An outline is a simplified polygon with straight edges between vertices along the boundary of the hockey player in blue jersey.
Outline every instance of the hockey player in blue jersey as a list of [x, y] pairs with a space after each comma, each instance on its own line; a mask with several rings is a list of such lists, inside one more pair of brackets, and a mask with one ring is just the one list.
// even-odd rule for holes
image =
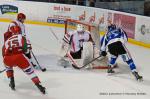
[[119, 55], [120, 56], [121, 56], [124, 62], [125, 62], [129, 65], [130, 69], [137, 80], [142, 80], [142, 76], [139, 75], [136, 69], [136, 67], [130, 54], [128, 50], [125, 45], [125, 44], [128, 40], [128, 39], [126, 32], [122, 29], [120, 28], [116, 28], [116, 25], [112, 24], [109, 27], [108, 25], [108, 30], [106, 34], [102, 37], [101, 42], [101, 53], [99, 53], [103, 56], [106, 56], [107, 54], [106, 50], [108, 47], [108, 51], [110, 54], [110, 59], [108, 67], [108, 71], [106, 72], [111, 73], [115, 73], [115, 72], [112, 67], [114, 66], [116, 61]]

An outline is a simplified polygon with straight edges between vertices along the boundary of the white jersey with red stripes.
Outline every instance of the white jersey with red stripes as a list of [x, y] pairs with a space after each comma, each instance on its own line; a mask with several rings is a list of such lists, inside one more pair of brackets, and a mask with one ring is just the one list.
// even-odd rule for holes
[[8, 31], [12, 32], [10, 28], [13, 26], [19, 26], [20, 27], [22, 36], [24, 36], [26, 39], [28, 44], [30, 44], [30, 40], [29, 40], [27, 32], [24, 24], [21, 22], [17, 20], [13, 21], [9, 24]]
[[90, 32], [88, 31], [84, 31], [80, 33], [79, 32], [75, 30], [75, 31], [68, 32], [67, 35], [66, 33], [63, 39], [65, 42], [71, 45], [71, 50], [69, 51], [74, 52], [76, 52], [80, 50], [81, 48], [82, 46], [83, 48], [83, 42], [88, 42], [90, 40], [91, 36]]
[[10, 33], [11, 31], [10, 27], [15, 26], [19, 26], [21, 28], [21, 32], [22, 36], [26, 36], [25, 25], [19, 21], [17, 20], [13, 21], [9, 24], [9, 29]]

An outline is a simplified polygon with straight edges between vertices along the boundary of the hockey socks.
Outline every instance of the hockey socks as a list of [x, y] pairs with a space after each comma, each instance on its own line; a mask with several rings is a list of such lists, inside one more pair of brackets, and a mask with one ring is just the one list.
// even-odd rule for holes
[[37, 76], [33, 78], [32, 79], [33, 83], [35, 83], [35, 84], [40, 91], [41, 93], [45, 94], [46, 92], [46, 88], [42, 86], [38, 77]]
[[132, 59], [129, 60], [125, 62], [129, 65], [131, 71], [132, 71], [136, 69], [136, 67]]

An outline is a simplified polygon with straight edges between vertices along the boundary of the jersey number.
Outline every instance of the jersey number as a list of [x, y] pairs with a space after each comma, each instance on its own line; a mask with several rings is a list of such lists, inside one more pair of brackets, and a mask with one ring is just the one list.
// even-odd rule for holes
[[7, 45], [8, 43], [8, 48], [14, 48], [19, 47], [19, 45], [18, 36], [16, 36], [14, 37], [9, 39]]

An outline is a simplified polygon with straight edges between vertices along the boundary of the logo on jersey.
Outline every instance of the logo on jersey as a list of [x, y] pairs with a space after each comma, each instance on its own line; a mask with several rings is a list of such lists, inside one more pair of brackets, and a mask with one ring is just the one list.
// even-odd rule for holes
[[17, 7], [13, 5], [9, 5], [5, 4], [7, 5], [0, 5], [0, 8], [1, 14], [14, 14], [18, 13], [18, 7]]

